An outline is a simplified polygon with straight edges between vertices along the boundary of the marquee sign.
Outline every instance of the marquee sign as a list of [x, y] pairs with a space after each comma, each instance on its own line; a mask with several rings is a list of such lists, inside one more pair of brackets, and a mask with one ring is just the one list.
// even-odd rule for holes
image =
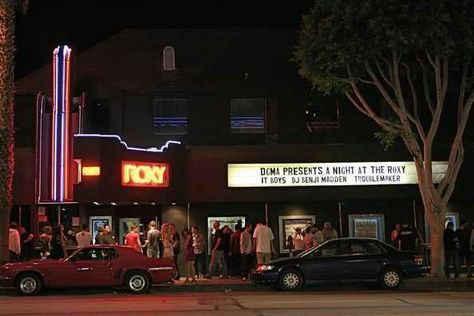
[[[340, 163], [274, 163], [252, 164], [228, 164], [228, 187], [283, 187], [306, 186], [352, 186], [385, 185], [417, 184], [417, 175], [414, 162], [344, 162]], [[445, 175], [447, 168], [447, 162], [432, 162], [433, 174], [433, 181], [438, 184]]]
[[122, 161], [122, 178], [121, 182], [122, 186], [143, 187], [168, 187], [169, 183], [169, 165], [164, 163], [139, 162], [129, 161]]

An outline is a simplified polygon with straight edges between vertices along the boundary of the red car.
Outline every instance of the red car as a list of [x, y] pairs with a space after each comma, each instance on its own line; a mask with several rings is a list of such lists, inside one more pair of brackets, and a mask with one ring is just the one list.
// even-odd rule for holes
[[65, 260], [34, 260], [23, 262], [9, 263], [0, 267], [0, 284], [7, 286], [15, 286], [21, 295], [36, 295], [43, 287], [54, 288], [77, 287], [118, 287], [125, 286], [132, 293], [145, 293], [155, 284], [172, 282], [174, 265], [171, 258], [152, 259], [140, 254], [130, 247], [120, 246], [103, 245], [80, 248]]

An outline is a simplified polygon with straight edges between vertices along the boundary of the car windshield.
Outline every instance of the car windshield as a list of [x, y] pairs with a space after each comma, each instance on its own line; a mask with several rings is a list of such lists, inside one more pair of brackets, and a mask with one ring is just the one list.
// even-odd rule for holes
[[75, 257], [78, 252], [82, 250], [80, 247], [79, 249], [75, 250], [72, 254], [65, 259], [65, 261], [70, 261], [71, 259], [71, 258]]

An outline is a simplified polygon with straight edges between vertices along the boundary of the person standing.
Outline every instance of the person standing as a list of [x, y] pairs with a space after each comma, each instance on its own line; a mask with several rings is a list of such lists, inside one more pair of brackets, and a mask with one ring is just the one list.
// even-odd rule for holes
[[130, 228], [130, 232], [125, 236], [125, 245], [132, 248], [137, 251], [137, 252], [142, 253], [142, 249], [140, 240], [139, 235], [137, 231], [137, 225], [133, 224], [132, 224]]
[[170, 233], [170, 225], [167, 223], [163, 223], [161, 228], [163, 247], [163, 257], [166, 258], [170, 258], [174, 256], [172, 244], [172, 239]]
[[104, 227], [101, 225], [97, 227], [97, 233], [95, 237], [94, 244], [99, 245], [103, 243]]
[[220, 269], [222, 279], [223, 278], [228, 278], [228, 272], [223, 252], [223, 232], [219, 229], [220, 225], [219, 221], [214, 221], [212, 226], [215, 231], [212, 241], [211, 260], [210, 258], [209, 269], [207, 275], [205, 275], [205, 278], [211, 278], [216, 267]]
[[458, 252], [460, 261], [460, 265], [461, 264], [465, 263], [467, 267], [467, 277], [470, 278], [472, 277], [471, 270], [471, 260], [470, 241], [472, 229], [470, 227], [467, 221], [464, 220], [460, 222], [460, 227], [456, 231], [456, 235], [459, 243]]
[[403, 223], [399, 233], [398, 240], [398, 249], [400, 250], [411, 251], [415, 251], [417, 246], [418, 240], [418, 235], [416, 230], [412, 228], [410, 224], [408, 223]]
[[180, 276], [178, 264], [178, 258], [180, 251], [180, 234], [177, 232], [175, 224], [170, 224], [170, 234], [172, 239], [173, 257], [174, 262], [176, 270], [175, 273], [175, 280], [179, 280]]
[[18, 229], [18, 225], [14, 222], [12, 222], [9, 228], [9, 242], [8, 244], [9, 246], [10, 262], [14, 262], [18, 260], [21, 253], [21, 249], [20, 236]]
[[235, 230], [233, 234], [231, 235], [230, 240], [230, 251], [231, 255], [230, 266], [231, 267], [230, 272], [231, 275], [240, 276], [241, 274], [241, 259], [240, 242], [240, 238], [242, 231], [242, 230], [239, 224], [235, 225]]
[[206, 263], [205, 244], [205, 240], [203, 234], [199, 232], [199, 230], [197, 226], [193, 226], [192, 228], [193, 244], [193, 248], [195, 256], [195, 260], [194, 265], [196, 274], [200, 277], [202, 278], [206, 272]]
[[28, 232], [24, 227], [20, 227], [19, 229], [21, 245], [21, 260], [26, 261], [31, 259], [33, 250], [33, 244], [34, 236], [33, 234]]
[[232, 233], [233, 233], [228, 225], [225, 225], [222, 230], [223, 235], [222, 238], [222, 246], [225, 263], [227, 267], [227, 271], [230, 271], [230, 241]]
[[182, 235], [184, 242], [184, 248], [183, 255], [185, 263], [185, 279], [184, 284], [190, 283], [194, 283], [196, 282], [194, 266], [195, 256], [193, 246], [193, 240], [191, 232], [186, 228], [182, 230]]
[[294, 255], [297, 255], [305, 250], [305, 244], [303, 235], [301, 233], [301, 228], [297, 227], [296, 229], [295, 227], [295, 233], [292, 238], [293, 245], [294, 249]]
[[51, 249], [50, 258], [55, 259], [67, 258], [67, 253], [65, 245], [64, 228], [62, 225], [57, 225], [59, 226], [54, 227], [52, 234], [51, 245]]
[[399, 248], [398, 241], [399, 243], [399, 238], [401, 227], [401, 225], [400, 224], [396, 224], [395, 227], [396, 228], [392, 230], [390, 237], [391, 242], [394, 247], [398, 249]]
[[275, 253], [273, 241], [274, 239], [274, 235], [271, 228], [266, 225], [263, 219], [256, 227], [253, 235], [255, 252], [257, 257], [257, 264], [259, 265], [267, 263], [271, 260], [271, 256]]
[[455, 278], [459, 278], [459, 266], [457, 250], [458, 246], [458, 240], [455, 232], [454, 231], [454, 226], [453, 222], [448, 222], [443, 234], [444, 247], [445, 259], [445, 273], [448, 280], [450, 277], [450, 265], [452, 262], [455, 274]]
[[330, 222], [324, 222], [322, 230], [317, 231], [315, 235], [316, 241], [317, 239], [317, 244], [321, 244], [329, 240], [336, 239], [337, 237], [337, 230], [333, 229]]
[[159, 258], [159, 242], [161, 235], [160, 231], [156, 227], [157, 225], [155, 221], [151, 221], [149, 224], [149, 229], [147, 233], [147, 238], [145, 242], [147, 257], [152, 258]]
[[50, 256], [51, 247], [52, 233], [52, 227], [50, 226], [44, 226], [43, 228], [43, 232], [40, 236], [39, 238], [40, 244], [40, 255], [41, 259], [45, 259]]
[[252, 260], [253, 260], [252, 255], [253, 246], [252, 245], [252, 236], [250, 232], [252, 228], [252, 224], [246, 224], [244, 230], [240, 236], [240, 240], [241, 266], [241, 272], [242, 280], [247, 280], [250, 272]]
[[82, 228], [81, 232], [77, 233], [76, 235], [77, 247], [79, 248], [91, 245], [92, 243], [92, 235], [89, 231], [89, 225], [85, 223], [83, 223], [81, 227]]
[[115, 236], [112, 230], [109, 225], [106, 225], [103, 230], [101, 238], [101, 244], [108, 244], [113, 245], [117, 244]]

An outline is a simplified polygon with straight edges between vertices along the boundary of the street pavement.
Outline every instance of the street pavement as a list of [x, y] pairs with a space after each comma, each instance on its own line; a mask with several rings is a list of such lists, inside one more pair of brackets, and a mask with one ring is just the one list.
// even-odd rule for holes
[[227, 316], [240, 315], [358, 315], [385, 315], [474, 315], [474, 292], [409, 292], [401, 290], [397, 291], [318, 291], [289, 293], [276, 291], [235, 292], [231, 291], [221, 292], [192, 292], [170, 293], [155, 291], [151, 294], [141, 295], [133, 295], [125, 293], [110, 294], [66, 295], [58, 293], [34, 297], [6, 296], [0, 296], [0, 315], [163, 315], [183, 315], [192, 313], [200, 316], [211, 315], [223, 315]]

